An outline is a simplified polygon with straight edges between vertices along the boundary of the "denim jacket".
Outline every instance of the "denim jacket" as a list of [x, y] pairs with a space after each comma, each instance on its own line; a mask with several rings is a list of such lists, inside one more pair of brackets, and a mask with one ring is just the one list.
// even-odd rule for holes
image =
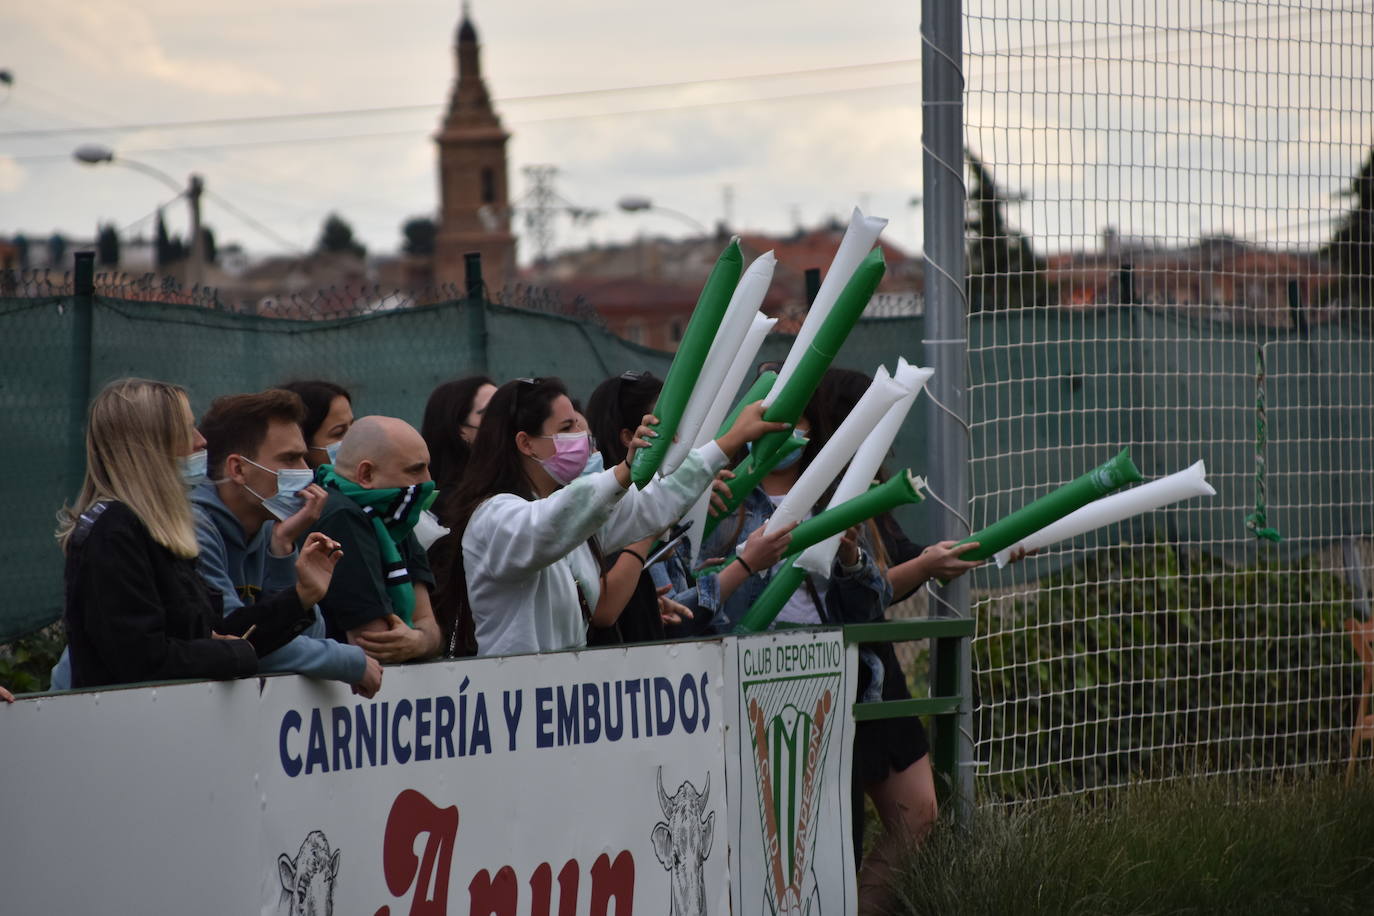
[[[862, 567], [847, 575], [837, 558], [828, 579], [810, 576], [809, 580], [819, 598], [822, 622], [827, 625], [868, 622], [882, 619], [892, 598], [892, 590], [886, 576], [873, 560], [873, 551], [867, 547], [867, 527], [861, 529]], [[703, 543], [701, 558], [726, 557], [738, 553], [749, 535], [767, 522], [774, 510], [773, 502], [761, 488], [755, 488], [743, 501], [743, 524], [736, 535], [739, 514], [723, 520]], [[750, 577], [724, 602], [715, 617], [714, 628], [717, 633], [729, 633], [762, 593], [777, 570], [777, 566]], [[861, 647], [860, 658], [873, 674], [866, 700], [879, 698], [883, 679], [882, 663], [872, 652]]]

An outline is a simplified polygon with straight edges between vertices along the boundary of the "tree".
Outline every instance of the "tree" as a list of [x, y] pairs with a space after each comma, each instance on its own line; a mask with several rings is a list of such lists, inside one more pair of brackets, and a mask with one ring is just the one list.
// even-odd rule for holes
[[208, 227], [202, 227], [201, 232], [202, 244], [204, 256], [204, 260], [206, 264], [215, 264], [217, 259], [218, 254], [216, 241], [214, 233], [212, 229]]
[[97, 262], [102, 267], [116, 268], [120, 261], [120, 240], [115, 226], [110, 223], [99, 227], [96, 240]]
[[330, 213], [323, 224], [320, 237], [315, 248], [319, 253], [350, 254], [361, 259], [366, 255], [366, 248], [356, 240], [351, 226], [336, 213]]
[[1318, 253], [1334, 266], [1339, 275], [1329, 295], [1348, 308], [1352, 317], [1359, 315], [1368, 320], [1374, 317], [1374, 149], [1370, 150], [1368, 158], [1344, 195], [1353, 198], [1353, 206], [1340, 223], [1328, 244]]
[[66, 238], [59, 233], [54, 233], [48, 241], [49, 266], [56, 268], [63, 263], [68, 246]]
[[404, 237], [403, 252], [412, 256], [432, 256], [436, 251], [437, 224], [432, 218], [425, 216], [417, 216], [409, 219], [404, 223], [402, 229]]
[[169, 236], [161, 211], [158, 211], [155, 233], [155, 266], [159, 269], [166, 268], [183, 259], [187, 256], [186, 248], [180, 238]]
[[997, 185], [990, 171], [973, 151], [966, 151], [974, 182], [968, 196], [968, 286], [970, 311], [1005, 309], [1047, 304], [1052, 300], [1045, 259], [1035, 254], [1029, 239], [1009, 226], [1005, 215], [1006, 195]]

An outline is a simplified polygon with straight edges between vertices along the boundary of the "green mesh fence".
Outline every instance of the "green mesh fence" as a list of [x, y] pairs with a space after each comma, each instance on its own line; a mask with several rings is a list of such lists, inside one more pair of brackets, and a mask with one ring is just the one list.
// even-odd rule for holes
[[[320, 377], [336, 381], [352, 391], [357, 412], [400, 416], [418, 427], [429, 392], [442, 381], [481, 370], [501, 380], [524, 375], [560, 375], [575, 395], [585, 399], [602, 379], [630, 368], [645, 368], [664, 375], [671, 357], [618, 339], [593, 322], [578, 318], [458, 300], [428, 306], [378, 310], [330, 321], [251, 316], [197, 306], [96, 296], [93, 309], [91, 376], [93, 392], [112, 379], [128, 376], [154, 377], [186, 386], [198, 416], [218, 394], [257, 390], [292, 379]], [[0, 488], [9, 522], [0, 534], [6, 564], [0, 573], [5, 597], [0, 603], [0, 643], [38, 628], [59, 617], [62, 603], [61, 555], [52, 536], [57, 508], [74, 497], [82, 469], [70, 467], [68, 437], [72, 349], [71, 295], [0, 299], [0, 434]]]
[[[1287, 332], [1239, 330], [1138, 307], [1077, 311], [1040, 310], [977, 315], [969, 323], [975, 525], [994, 520], [1128, 445], [1147, 477], [1163, 475], [1203, 457], [1221, 498], [1152, 516], [1117, 535], [1142, 544], [1164, 537], [1242, 561], [1256, 547], [1243, 526], [1254, 497], [1255, 348], [1267, 347], [1269, 371], [1269, 519], [1289, 536], [1279, 549], [1301, 555], [1345, 538], [1374, 535], [1374, 488], [1364, 475], [1374, 451], [1374, 349], [1369, 339], [1329, 325], [1302, 337]], [[93, 307], [92, 390], [115, 378], [137, 374], [185, 384], [198, 414], [219, 394], [257, 390], [293, 378], [326, 377], [351, 389], [357, 412], [395, 415], [418, 425], [428, 394], [437, 383], [482, 369], [499, 380], [526, 375], [558, 375], [584, 400], [602, 379], [634, 367], [665, 374], [671, 356], [624, 341], [584, 318], [457, 300], [426, 306], [378, 310], [334, 320], [272, 319], [188, 305], [96, 297]], [[81, 469], [69, 467], [68, 418], [72, 352], [71, 296], [0, 299], [0, 432], [0, 489], [10, 522], [0, 534], [5, 556], [0, 642], [33, 630], [61, 615], [61, 559], [51, 535], [56, 509], [74, 494]], [[902, 356], [923, 363], [921, 317], [865, 319], [856, 328], [836, 363], [867, 373]], [[1087, 535], [1074, 544], [999, 573], [985, 587], [1045, 577], [1103, 542]], [[925, 411], [936, 409], [924, 395], [896, 442], [891, 465], [926, 474]], [[905, 509], [900, 519], [913, 535], [924, 539], [928, 504]], [[782, 360], [792, 339], [768, 339], [758, 359]]]

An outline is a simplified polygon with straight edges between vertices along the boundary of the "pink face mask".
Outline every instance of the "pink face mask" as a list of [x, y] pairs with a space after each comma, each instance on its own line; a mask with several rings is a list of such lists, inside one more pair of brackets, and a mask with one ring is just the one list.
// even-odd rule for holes
[[561, 485], [567, 485], [580, 476], [587, 463], [591, 450], [589, 434], [585, 432], [563, 433], [550, 436], [533, 437], [552, 439], [555, 443], [556, 453], [548, 459], [539, 459], [539, 463], [550, 476]]

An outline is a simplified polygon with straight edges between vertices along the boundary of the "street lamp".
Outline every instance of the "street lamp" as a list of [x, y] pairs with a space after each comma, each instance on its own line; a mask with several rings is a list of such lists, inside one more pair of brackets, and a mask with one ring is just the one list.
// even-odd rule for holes
[[76, 160], [87, 165], [112, 164], [121, 165], [157, 179], [187, 198], [190, 209], [191, 229], [191, 244], [189, 261], [188, 280], [193, 285], [202, 283], [204, 267], [204, 247], [201, 229], [200, 201], [204, 190], [204, 181], [200, 175], [191, 174], [185, 187], [165, 172], [144, 163], [117, 156], [113, 150], [98, 144], [83, 144], [74, 150], [73, 155]]
[[646, 197], [635, 195], [628, 195], [621, 198], [617, 204], [620, 210], [628, 213], [641, 212], [657, 212], [673, 217], [685, 223], [704, 236], [710, 234], [710, 230], [697, 220], [680, 211], [654, 204], [652, 200]]

